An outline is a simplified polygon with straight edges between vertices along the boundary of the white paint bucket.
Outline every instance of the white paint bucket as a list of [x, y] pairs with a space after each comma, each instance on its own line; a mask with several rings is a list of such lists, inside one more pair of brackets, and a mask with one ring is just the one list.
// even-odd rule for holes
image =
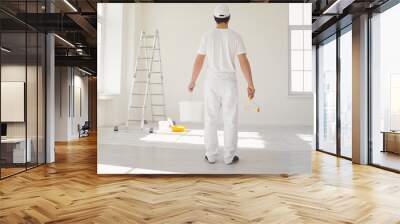
[[203, 102], [199, 101], [182, 101], [180, 102], [179, 103], [180, 117], [180, 121], [183, 122], [202, 122], [203, 120]]
[[168, 121], [159, 121], [158, 124], [158, 130], [161, 131], [170, 131], [170, 122]]

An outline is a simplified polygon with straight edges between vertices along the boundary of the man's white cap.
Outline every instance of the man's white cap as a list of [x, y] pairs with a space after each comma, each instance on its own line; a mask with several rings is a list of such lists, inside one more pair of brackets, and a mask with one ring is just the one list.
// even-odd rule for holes
[[230, 16], [230, 14], [228, 6], [225, 4], [218, 4], [214, 10], [214, 16], [217, 18], [226, 18]]

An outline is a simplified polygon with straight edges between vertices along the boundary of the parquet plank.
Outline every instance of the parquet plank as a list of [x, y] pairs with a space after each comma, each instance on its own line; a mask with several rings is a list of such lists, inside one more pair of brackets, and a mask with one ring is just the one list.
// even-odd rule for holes
[[375, 223], [400, 223], [400, 182], [400, 175], [372, 167], [355, 165], [348, 161], [317, 152], [313, 153], [313, 175], [273, 176], [238, 176], [145, 176], [111, 175], [101, 176], [96, 174], [96, 137], [91, 137], [68, 143], [58, 143], [56, 147], [56, 163], [43, 166], [4, 180], [0, 182], [0, 223], [165, 223]]

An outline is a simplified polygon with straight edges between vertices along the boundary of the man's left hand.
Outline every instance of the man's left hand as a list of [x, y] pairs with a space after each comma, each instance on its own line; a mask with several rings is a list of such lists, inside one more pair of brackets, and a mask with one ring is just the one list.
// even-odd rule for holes
[[188, 90], [189, 92], [193, 92], [195, 86], [195, 82], [190, 82], [188, 86]]

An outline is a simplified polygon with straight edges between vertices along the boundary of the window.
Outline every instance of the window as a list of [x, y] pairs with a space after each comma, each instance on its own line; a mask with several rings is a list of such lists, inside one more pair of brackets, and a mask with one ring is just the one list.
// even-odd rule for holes
[[317, 133], [317, 149], [326, 152], [349, 159], [352, 158], [352, 70], [352, 26], [350, 25], [338, 31], [338, 35], [333, 35], [319, 43], [318, 43], [316, 55], [318, 65], [317, 102]]
[[399, 59], [400, 45], [398, 41], [400, 37], [398, 22], [400, 19], [400, 3], [387, 10], [373, 15], [371, 19], [371, 69], [372, 67], [370, 83], [371, 87], [370, 97], [370, 129], [372, 144], [371, 143], [370, 159], [372, 164], [400, 171], [400, 157], [398, 151], [400, 124], [400, 66]]
[[336, 117], [337, 119], [336, 106], [337, 95], [336, 88], [337, 84], [336, 75], [337, 74], [336, 67], [336, 36], [333, 36], [331, 40], [327, 40], [325, 43], [321, 43], [318, 49], [318, 62], [319, 66], [318, 77], [319, 82], [318, 87], [318, 149], [330, 153], [336, 154], [337, 143], [336, 140], [337, 128]]
[[[0, 179], [2, 179], [45, 163], [46, 156], [45, 139], [46, 141], [45, 129], [46, 111], [45, 98], [45, 82], [46, 38], [45, 34], [35, 29], [16, 23], [13, 18], [3, 12], [0, 12], [0, 17], [15, 24], [11, 30], [9, 26], [0, 27], [0, 99], [1, 129], [2, 141], [5, 136], [8, 140], [7, 144], [0, 144]], [[18, 5], [22, 11], [18, 12], [23, 16], [27, 13], [41, 13], [40, 5], [44, 5], [45, 1], [32, 1], [28, 3], [20, 1]]]
[[400, 130], [400, 99], [400, 74], [399, 74], [394, 73], [390, 74], [390, 130]]
[[107, 99], [121, 94], [121, 88], [122, 66], [121, 67], [123, 47], [122, 44], [122, 39], [124, 35], [123, 22], [123, 14], [124, 16], [123, 4], [107, 4], [103, 3], [98, 5], [97, 30], [97, 66], [98, 95], [99, 99]]
[[313, 89], [312, 84], [313, 77], [312, 68], [312, 40], [311, 17], [311, 4], [307, 3], [306, 4], [300, 3], [289, 4], [289, 95], [298, 95], [311, 94]]
[[345, 157], [352, 158], [352, 34], [351, 25], [346, 29], [350, 29], [348, 30], [342, 31], [339, 40], [339, 45], [340, 49], [339, 53], [340, 59], [340, 77], [339, 81], [340, 89], [340, 138], [340, 154]]

